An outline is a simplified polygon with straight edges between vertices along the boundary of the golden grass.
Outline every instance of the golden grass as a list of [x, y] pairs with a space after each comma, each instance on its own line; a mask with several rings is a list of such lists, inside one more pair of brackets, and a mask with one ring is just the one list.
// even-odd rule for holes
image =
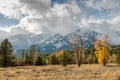
[[22, 66], [6, 68], [0, 68], [0, 80], [120, 80], [120, 67], [118, 67], [114, 64], [109, 64], [105, 67], [102, 66], [98, 64], [82, 64], [82, 66], [80, 67], [75, 66], [77, 65], [68, 65], [67, 67], [63, 67], [60, 65], [55, 65], [39, 66]]

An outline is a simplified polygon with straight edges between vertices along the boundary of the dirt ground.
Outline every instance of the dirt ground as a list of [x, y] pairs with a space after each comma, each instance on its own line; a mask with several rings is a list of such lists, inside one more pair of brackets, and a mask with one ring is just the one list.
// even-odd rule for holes
[[60, 65], [55, 65], [39, 66], [22, 66], [14, 67], [4, 68], [0, 68], [0, 80], [120, 80], [120, 67], [116, 66], [118, 65], [113, 64], [109, 64], [105, 67], [98, 64], [82, 64], [82, 66], [81, 67], [77, 67], [77, 65], [69, 65], [66, 67], [64, 67]]

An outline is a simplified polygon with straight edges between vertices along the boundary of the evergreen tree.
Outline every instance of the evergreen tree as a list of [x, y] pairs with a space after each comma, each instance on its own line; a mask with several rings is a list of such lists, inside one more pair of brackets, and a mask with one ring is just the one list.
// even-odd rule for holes
[[41, 51], [39, 47], [37, 50], [37, 53], [41, 53]]
[[43, 60], [41, 56], [38, 56], [36, 61], [36, 65], [43, 65]]
[[119, 50], [116, 56], [116, 61], [119, 66], [120, 66], [120, 53]]
[[39, 55], [41, 58], [42, 56], [40, 49], [39, 47], [37, 50], [37, 56], [36, 56], [38, 60]]
[[12, 65], [12, 55], [13, 49], [12, 44], [7, 40], [9, 39], [6, 39], [2, 42], [1, 43], [0, 47], [1, 51], [0, 49], [1, 60], [1, 64], [3, 67], [7, 67]]
[[21, 65], [24, 65], [25, 63], [25, 56], [26, 52], [24, 48], [22, 51], [21, 61]]
[[25, 64], [32, 64], [30, 57], [28, 54], [29, 53], [26, 53]]
[[35, 45], [31, 45], [30, 53], [29, 58], [30, 56], [30, 62], [32, 65], [36, 65], [35, 64], [37, 58], [36, 55], [36, 49]]
[[11, 67], [12, 66], [14, 66], [12, 67], [17, 66], [17, 55], [14, 54], [12, 57]]

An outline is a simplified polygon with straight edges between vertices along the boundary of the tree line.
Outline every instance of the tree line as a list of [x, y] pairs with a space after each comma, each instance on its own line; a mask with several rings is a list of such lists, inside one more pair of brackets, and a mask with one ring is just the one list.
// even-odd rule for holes
[[27, 51], [24, 49], [22, 49], [21, 56], [20, 58], [17, 58], [17, 54], [14, 54], [14, 50], [12, 45], [9, 41], [8, 39], [3, 40], [0, 45], [0, 65], [1, 67], [18, 66], [26, 66], [30, 65], [31, 66], [48, 65], [48, 64], [53, 65], [59, 64], [64, 66], [64, 67], [68, 65], [69, 64], [77, 64], [79, 68], [80, 67], [82, 63], [83, 64], [99, 63], [105, 66], [108, 62], [117, 63], [120, 65], [120, 46], [115, 46], [111, 47], [108, 42], [108, 38], [106, 35], [105, 38], [101, 40], [96, 40], [96, 42], [94, 44], [94, 48], [85, 48], [84, 45], [84, 41], [81, 37], [80, 40], [80, 47], [75, 39], [72, 40], [72, 49], [71, 51], [65, 50], [60, 51], [51, 53], [52, 54], [42, 54], [40, 50], [40, 48], [38, 48], [34, 45], [31, 45], [31, 47], [29, 51]]

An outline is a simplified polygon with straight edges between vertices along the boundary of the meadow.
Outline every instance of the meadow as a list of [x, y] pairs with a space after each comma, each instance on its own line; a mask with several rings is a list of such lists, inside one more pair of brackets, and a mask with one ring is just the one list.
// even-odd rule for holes
[[0, 68], [0, 80], [120, 80], [120, 67], [119, 67], [115, 64], [107, 64], [106, 66], [102, 66], [99, 64], [82, 64], [81, 67], [77, 67], [77, 65], [73, 64], [74, 65], [69, 65], [65, 67], [64, 67], [61, 65], [54, 65], [38, 66], [22, 66], [12, 67], [4, 68]]

